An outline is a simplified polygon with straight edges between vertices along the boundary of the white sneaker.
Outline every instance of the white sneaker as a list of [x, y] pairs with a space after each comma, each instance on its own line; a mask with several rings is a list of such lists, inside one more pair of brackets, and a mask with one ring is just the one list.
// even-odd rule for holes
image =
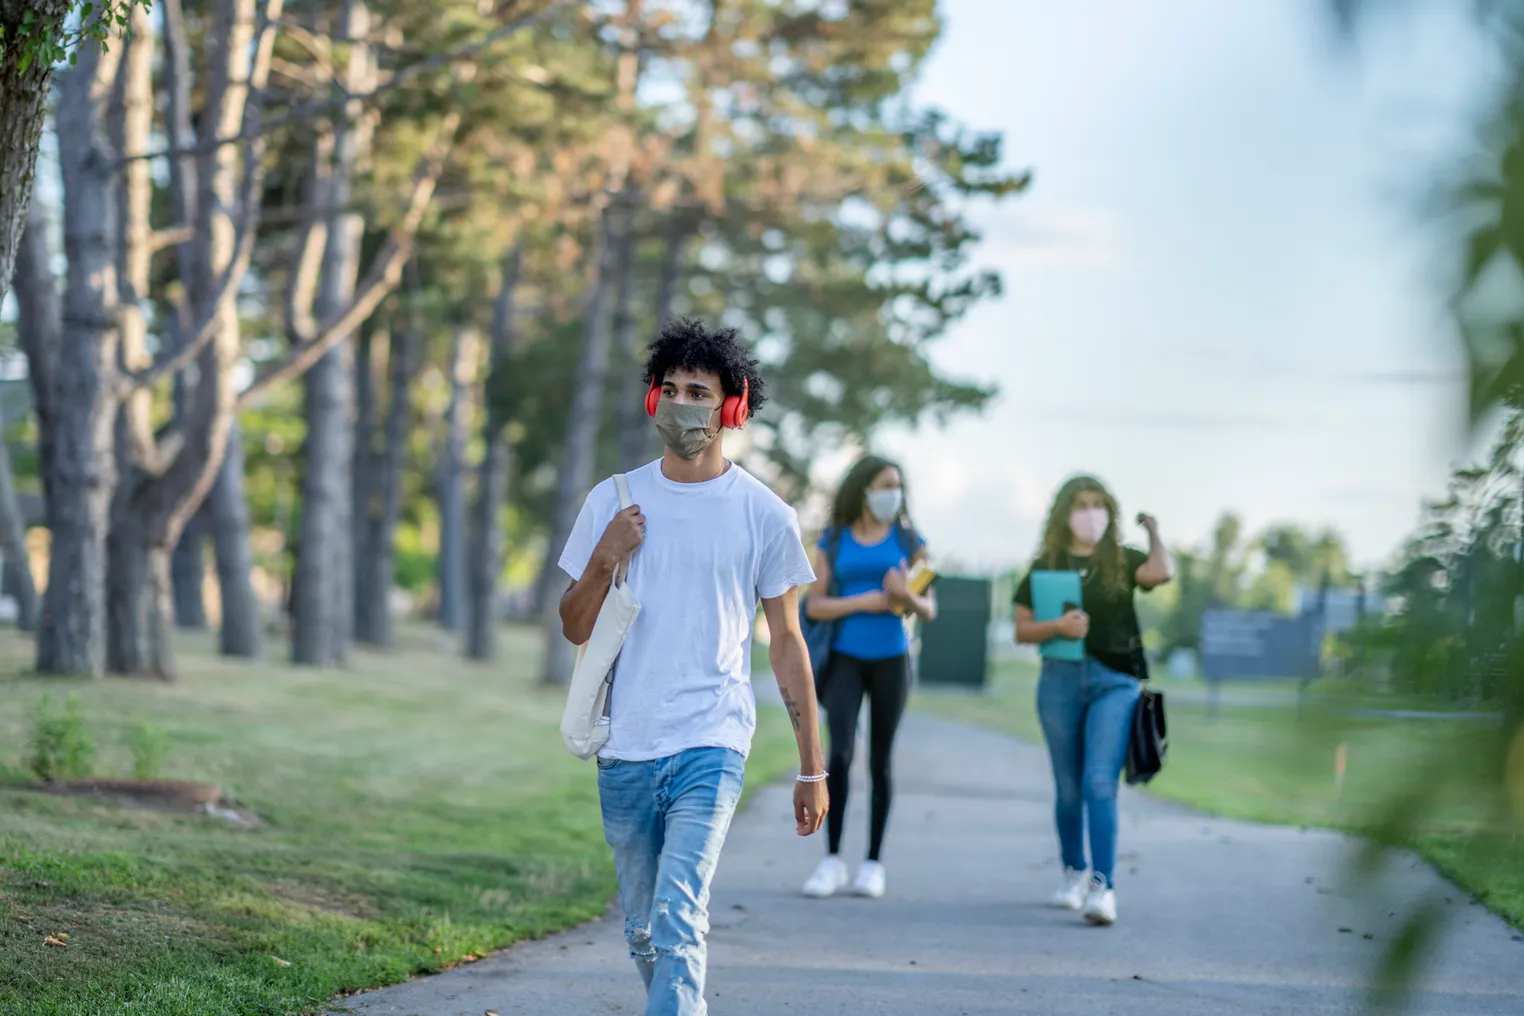
[[849, 878], [847, 866], [839, 857], [833, 855], [823, 858], [803, 888], [804, 896], [815, 898], [825, 898], [833, 895], [848, 884]]
[[1087, 872], [1066, 867], [1062, 884], [1052, 897], [1049, 905], [1055, 908], [1079, 911], [1084, 904], [1088, 880]]
[[1100, 926], [1109, 926], [1115, 923], [1117, 914], [1114, 890], [1106, 887], [1104, 880], [1097, 875], [1090, 880], [1089, 889], [1083, 906], [1082, 915], [1089, 923]]
[[876, 899], [880, 898], [884, 895], [886, 887], [886, 873], [882, 864], [878, 862], [869, 860], [864, 862], [859, 869], [853, 885], [853, 892], [859, 896]]

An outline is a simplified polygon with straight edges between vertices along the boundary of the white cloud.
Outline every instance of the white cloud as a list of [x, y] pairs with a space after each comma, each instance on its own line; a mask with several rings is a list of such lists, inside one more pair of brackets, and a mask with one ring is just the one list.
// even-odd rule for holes
[[976, 215], [975, 220], [985, 233], [980, 252], [981, 259], [1022, 266], [1059, 264], [1110, 267], [1120, 261], [1122, 252], [1121, 229], [1114, 213], [1106, 208], [1070, 206], [1045, 207], [1022, 200], [1018, 200]]
[[917, 526], [925, 536], [935, 559], [956, 561], [969, 571], [994, 571], [1022, 562], [1030, 556], [1045, 509], [1048, 492], [1042, 490], [1023, 467], [1002, 461], [978, 461], [972, 466], [962, 459], [934, 452], [918, 442], [906, 446], [904, 454], [898, 454], [906, 472], [911, 506]]

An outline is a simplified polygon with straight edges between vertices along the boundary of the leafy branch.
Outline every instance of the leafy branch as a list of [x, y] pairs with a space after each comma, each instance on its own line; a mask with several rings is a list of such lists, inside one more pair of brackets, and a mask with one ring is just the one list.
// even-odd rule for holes
[[14, 28], [8, 34], [6, 25], [0, 23], [0, 59], [12, 45], [20, 48], [18, 67], [23, 74], [38, 60], [50, 66], [67, 59], [71, 67], [76, 63], [80, 45], [87, 40], [97, 40], [103, 48], [109, 48], [109, 39], [114, 31], [126, 31], [133, 6], [150, 7], [152, 0], [91, 0], [79, 6], [77, 20], [66, 16], [61, 24], [52, 24], [31, 7], [24, 9]]

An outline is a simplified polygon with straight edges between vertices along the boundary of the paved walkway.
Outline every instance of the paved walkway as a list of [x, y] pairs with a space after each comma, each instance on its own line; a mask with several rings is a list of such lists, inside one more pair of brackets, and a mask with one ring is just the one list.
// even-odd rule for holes
[[[1046, 758], [1040, 750], [999, 735], [910, 714], [897, 757], [898, 789], [885, 858], [891, 875], [886, 899], [808, 901], [796, 893], [824, 846], [793, 836], [788, 787], [766, 788], [737, 819], [721, 863], [712, 908], [709, 996], [713, 1016], [985, 1016], [1013, 1013], [1155, 1016], [1243, 1014], [1355, 1014], [1361, 1011], [1365, 979], [1396, 924], [1389, 904], [1369, 905], [1339, 890], [1341, 865], [1351, 843], [1338, 835], [1217, 820], [1125, 791], [1117, 927], [1090, 929], [1075, 915], [1040, 906], [1053, 887], [1057, 865]], [[581, 1016], [643, 1012], [638, 978], [626, 956], [617, 916], [455, 971], [346, 1000], [346, 1011], [371, 1016]], [[1407, 897], [1436, 890], [1451, 900], [1451, 932], [1428, 974], [1414, 1013], [1453, 1016], [1524, 1013], [1524, 940], [1417, 861], [1402, 861], [1390, 874], [1386, 892]], [[864, 792], [855, 791], [847, 833], [852, 852], [862, 848]]]

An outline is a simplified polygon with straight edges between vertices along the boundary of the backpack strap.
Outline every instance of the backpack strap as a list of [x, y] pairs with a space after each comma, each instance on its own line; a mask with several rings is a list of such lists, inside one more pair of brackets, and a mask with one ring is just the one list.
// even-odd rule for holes
[[841, 540], [841, 530], [837, 528], [827, 529], [825, 549], [826, 556], [831, 568], [831, 576], [828, 586], [827, 595], [833, 597], [838, 596], [840, 587], [837, 564]]
[[915, 532], [902, 524], [900, 520], [896, 519], [893, 525], [893, 533], [907, 563], [916, 551], [914, 543], [916, 536]]

